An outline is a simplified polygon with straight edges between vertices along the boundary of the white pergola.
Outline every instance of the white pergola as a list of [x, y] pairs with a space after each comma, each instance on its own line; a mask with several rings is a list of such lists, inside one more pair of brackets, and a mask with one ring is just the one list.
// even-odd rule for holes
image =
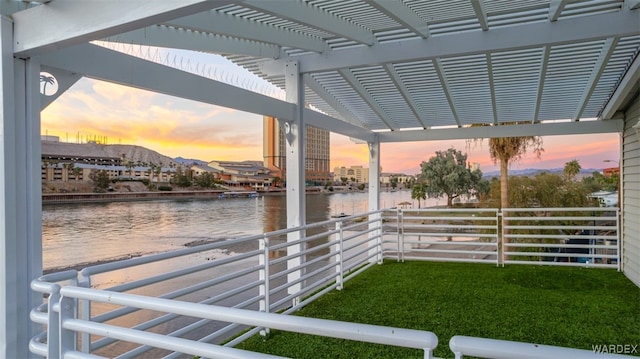
[[[126, 1], [70, 0], [38, 1], [0, 0], [1, 22], [0, 123], [0, 223], [0, 357], [27, 357], [31, 331], [28, 314], [36, 299], [28, 284], [42, 272], [40, 156], [40, 111], [83, 76], [277, 118], [287, 134], [287, 164], [288, 170], [287, 209], [289, 227], [304, 225], [304, 141], [301, 130], [308, 124], [368, 143], [370, 154], [370, 206], [373, 211], [379, 207], [379, 143], [534, 135], [620, 133], [628, 150], [620, 149], [627, 186], [623, 199], [639, 199], [640, 150], [631, 128], [637, 119], [624, 115], [638, 95], [640, 36], [640, 0], [147, 0]], [[220, 54], [286, 91], [285, 101], [107, 47], [110, 42]], [[623, 220], [632, 226], [622, 233], [632, 252], [640, 254], [640, 230], [631, 227], [640, 222], [637, 203], [623, 206]], [[53, 74], [60, 88], [52, 98], [40, 94], [40, 71]], [[624, 273], [640, 286], [640, 262], [630, 258]]]

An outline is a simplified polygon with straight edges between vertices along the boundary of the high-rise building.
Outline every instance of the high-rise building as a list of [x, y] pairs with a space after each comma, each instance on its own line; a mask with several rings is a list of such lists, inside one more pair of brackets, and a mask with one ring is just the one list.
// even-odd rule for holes
[[[307, 185], [321, 185], [331, 180], [330, 167], [330, 138], [329, 131], [317, 128], [311, 126], [307, 126], [305, 134], [305, 181]], [[283, 132], [276, 119], [269, 116], [263, 116], [263, 144], [264, 166], [277, 173], [284, 180], [286, 180], [286, 140]]]

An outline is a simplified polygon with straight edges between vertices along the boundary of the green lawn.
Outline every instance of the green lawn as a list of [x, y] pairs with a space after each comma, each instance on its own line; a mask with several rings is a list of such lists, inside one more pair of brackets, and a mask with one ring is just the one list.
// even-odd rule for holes
[[[640, 289], [615, 270], [511, 265], [503, 268], [482, 264], [472, 264], [386, 261], [383, 265], [373, 267], [347, 283], [344, 290], [329, 293], [302, 310], [297, 314], [312, 317], [432, 331], [439, 337], [439, 344], [434, 354], [439, 357], [454, 357], [447, 344], [452, 335], [465, 335], [570, 347], [592, 350], [592, 345], [611, 344], [640, 345]], [[299, 358], [422, 358], [422, 351], [325, 338], [278, 331], [272, 331], [266, 338], [255, 336], [237, 348]]]

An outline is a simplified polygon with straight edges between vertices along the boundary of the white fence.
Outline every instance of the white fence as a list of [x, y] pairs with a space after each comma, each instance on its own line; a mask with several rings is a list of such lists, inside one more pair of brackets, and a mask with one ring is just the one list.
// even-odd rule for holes
[[[73, 270], [45, 275], [32, 283], [32, 290], [43, 294], [43, 303], [31, 313], [32, 322], [42, 324], [44, 331], [30, 341], [31, 352], [44, 357], [94, 358], [99, 356], [129, 358], [143, 354], [154, 357], [176, 358], [185, 353], [204, 356], [231, 357], [246, 353], [235, 352], [231, 347], [266, 328], [279, 326], [258, 321], [257, 312], [272, 313], [269, 320], [279, 321], [326, 293], [343, 287], [344, 283], [384, 258], [470, 262], [498, 264], [525, 263], [603, 267], [619, 267], [619, 228], [617, 212], [598, 208], [578, 209], [510, 209], [503, 214], [494, 209], [434, 209], [377, 211], [259, 235], [204, 244], [179, 250], [88, 267], [78, 272]], [[229, 310], [250, 311], [249, 320], [238, 320], [202, 314], [187, 315], [181, 310], [194, 304], [197, 310], [223, 307]], [[410, 339], [414, 334], [423, 339], [434, 334], [427, 332], [414, 333], [400, 330], [404, 339], [394, 336], [393, 342], [384, 341], [374, 331], [357, 338], [341, 336], [350, 339], [414, 347]], [[319, 335], [330, 335], [346, 324], [334, 323], [333, 330], [323, 331], [321, 322], [310, 322], [290, 330], [300, 331], [313, 330]], [[437, 343], [431, 338], [422, 348], [427, 358]], [[299, 240], [287, 241], [288, 233], [298, 233]], [[163, 304], [162, 309], [148, 307], [151, 302]], [[228, 339], [246, 329], [242, 335]], [[287, 250], [294, 245], [299, 251]]]

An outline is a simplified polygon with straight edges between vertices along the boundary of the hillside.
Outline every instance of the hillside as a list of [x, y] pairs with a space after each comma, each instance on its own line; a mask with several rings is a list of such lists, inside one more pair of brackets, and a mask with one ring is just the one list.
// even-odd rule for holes
[[173, 159], [150, 149], [141, 146], [133, 145], [125, 145], [119, 144], [115, 145], [107, 145], [95, 143], [87, 143], [79, 144], [51, 141], [42, 141], [42, 155], [60, 155], [84, 157], [116, 157], [121, 158], [123, 157], [136, 163], [151, 163], [160, 164], [164, 167], [177, 164]]

